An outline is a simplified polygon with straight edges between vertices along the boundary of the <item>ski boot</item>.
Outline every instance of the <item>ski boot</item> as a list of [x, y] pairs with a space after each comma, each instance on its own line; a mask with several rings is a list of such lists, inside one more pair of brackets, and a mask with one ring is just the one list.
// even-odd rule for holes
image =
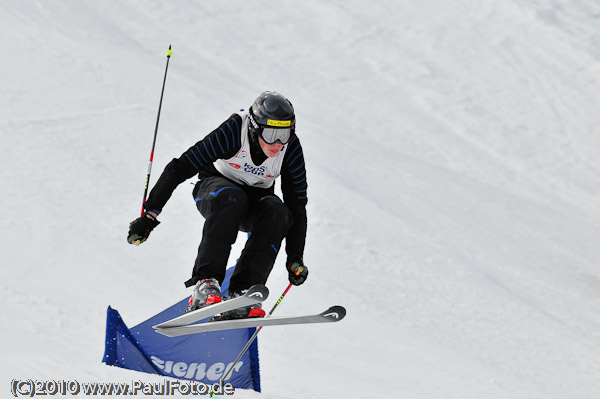
[[[265, 317], [266, 313], [262, 308], [262, 303], [258, 303], [253, 305], [244, 307], [237, 308], [223, 313], [214, 320], [230, 320], [250, 318], [261, 317]], [[240, 292], [235, 292], [230, 295], [231, 300], [232, 299], [243, 295], [249, 290], [245, 289]]]
[[197, 282], [189, 301], [188, 305], [184, 313], [187, 313], [212, 304], [221, 302], [221, 289], [217, 280], [213, 278], [204, 279]]

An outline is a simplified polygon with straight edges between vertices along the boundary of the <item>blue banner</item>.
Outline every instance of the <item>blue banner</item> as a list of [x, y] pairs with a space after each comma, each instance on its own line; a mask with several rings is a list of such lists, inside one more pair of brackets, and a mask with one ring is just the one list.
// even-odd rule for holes
[[[211, 385], [218, 382], [246, 344], [254, 332], [255, 328], [211, 332], [177, 337], [167, 337], [155, 332], [151, 327], [183, 314], [189, 298], [186, 298], [146, 321], [130, 329], [126, 325], [117, 311], [109, 306], [107, 313], [107, 322], [105, 352], [103, 360], [106, 364], [143, 372], [196, 381]], [[260, 378], [257, 339], [255, 340], [225, 381], [230, 383], [236, 388], [252, 389], [260, 393]], [[226, 278], [221, 291], [226, 294], [233, 267], [228, 269]]]

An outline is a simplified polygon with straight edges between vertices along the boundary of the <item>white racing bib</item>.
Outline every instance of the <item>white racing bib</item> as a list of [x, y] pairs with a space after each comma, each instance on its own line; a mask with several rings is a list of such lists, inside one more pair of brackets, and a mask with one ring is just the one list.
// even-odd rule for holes
[[281, 169], [287, 146], [284, 146], [282, 150], [274, 157], [268, 157], [260, 166], [254, 165], [250, 155], [250, 142], [248, 128], [248, 121], [247, 112], [238, 113], [242, 119], [241, 138], [241, 147], [237, 154], [233, 157], [228, 159], [219, 159], [214, 162], [214, 166], [223, 176], [241, 184], [263, 188], [268, 188], [272, 186], [281, 173]]

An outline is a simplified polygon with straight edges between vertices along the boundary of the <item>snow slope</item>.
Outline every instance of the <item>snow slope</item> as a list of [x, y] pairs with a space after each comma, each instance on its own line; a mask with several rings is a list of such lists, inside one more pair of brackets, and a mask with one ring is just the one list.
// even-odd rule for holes
[[[600, 395], [600, 136], [596, 133], [600, 122], [600, 3], [594, 1], [486, 0], [361, 1], [245, 1], [213, 2], [4, 0], [0, 5], [3, 56], [0, 98], [0, 180], [2, 187], [0, 222], [0, 296], [3, 304], [1, 390], [8, 390], [12, 378], [77, 379], [81, 381], [154, 381], [156, 377], [102, 365], [106, 306], [114, 306], [131, 327], [187, 295], [182, 283], [189, 277], [202, 227], [187, 182], [175, 192], [150, 240], [139, 248], [125, 244], [128, 223], [138, 215], [168, 46], [173, 47], [153, 172], [152, 183], [168, 163], [239, 108], [245, 108], [265, 89], [280, 91], [293, 101], [307, 161], [309, 184], [309, 234], [305, 259], [311, 273], [306, 285], [291, 290], [277, 313], [294, 314], [323, 310], [324, 304], [345, 304], [349, 316], [338, 325], [264, 329], [259, 338], [263, 394], [238, 390], [235, 397], [522, 398], [592, 398]], [[274, 296], [287, 286], [281, 258], [267, 282]], [[243, 245], [242, 236], [232, 252], [232, 263]]]

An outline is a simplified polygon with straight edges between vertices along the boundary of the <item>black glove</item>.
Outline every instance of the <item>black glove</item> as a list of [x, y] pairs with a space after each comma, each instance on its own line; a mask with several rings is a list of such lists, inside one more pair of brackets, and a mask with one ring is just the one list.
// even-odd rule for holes
[[296, 261], [288, 263], [287, 268], [289, 275], [289, 281], [294, 285], [298, 286], [304, 283], [308, 275], [308, 268], [304, 265], [303, 265], [302, 261]]
[[129, 231], [127, 240], [130, 244], [137, 245], [141, 244], [147, 240], [151, 232], [160, 222], [152, 215], [145, 211], [142, 216], [130, 223]]

